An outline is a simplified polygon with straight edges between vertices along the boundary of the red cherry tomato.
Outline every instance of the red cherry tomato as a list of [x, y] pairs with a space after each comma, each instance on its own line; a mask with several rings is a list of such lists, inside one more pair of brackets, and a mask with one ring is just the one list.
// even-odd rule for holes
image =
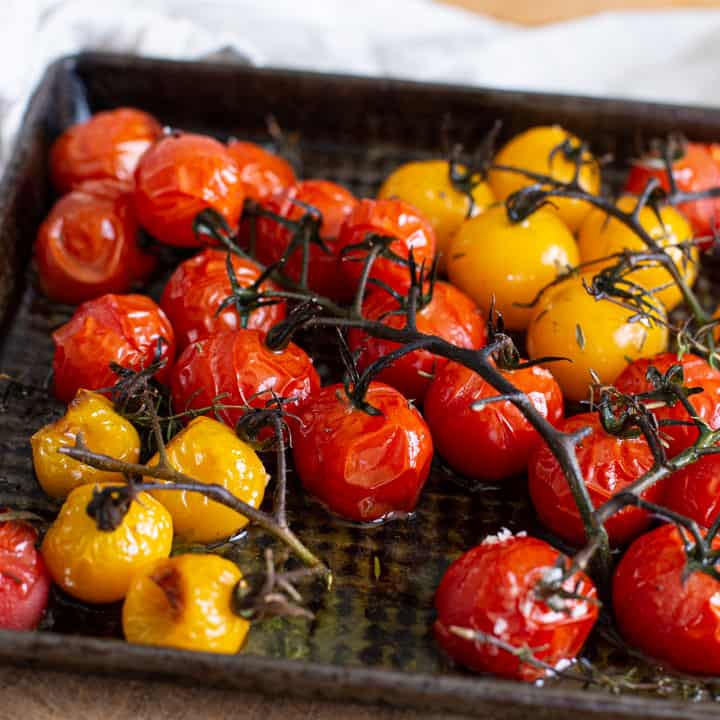
[[[323, 180], [307, 180], [298, 183], [286, 191], [268, 198], [263, 203], [263, 208], [287, 220], [298, 221], [306, 216], [320, 218], [319, 236], [330, 252], [326, 252], [318, 243], [309, 243], [308, 286], [320, 294], [342, 301], [352, 297], [352, 291], [339, 275], [336, 242], [340, 227], [357, 203], [356, 198], [342, 186]], [[269, 265], [278, 261], [286, 252], [292, 240], [292, 230], [283, 226], [270, 217], [259, 217], [256, 222], [256, 254], [261, 263]], [[291, 256], [282, 271], [297, 283], [301, 277], [303, 250], [300, 246]]]
[[[179, 265], [168, 281], [164, 289], [160, 304], [170, 320], [175, 331], [179, 350], [216, 331], [237, 329], [241, 327], [241, 319], [232, 305], [218, 314], [218, 310], [223, 301], [231, 295], [232, 290], [226, 264], [228, 253], [217, 249], [206, 249]], [[265, 332], [285, 317], [285, 303], [257, 308], [249, 315], [247, 327]], [[254, 261], [232, 254], [231, 261], [236, 277], [241, 287], [250, 287], [259, 277], [262, 271]], [[262, 284], [263, 291], [276, 287], [270, 280]]]
[[35, 245], [35, 252], [41, 287], [48, 296], [56, 301], [75, 304], [112, 292], [120, 293], [128, 291], [134, 282], [148, 275], [154, 267], [155, 258], [141, 251], [138, 245], [138, 229], [132, 205], [132, 191], [130, 187], [117, 181], [104, 180], [82, 183], [79, 188], [62, 197], [55, 205], [39, 229]]
[[[475, 303], [463, 293], [448, 283], [436, 282], [430, 303], [417, 312], [416, 320], [417, 328], [420, 332], [440, 337], [462, 348], [479, 348], [485, 343], [486, 337], [485, 321]], [[410, 399], [423, 402], [433, 375], [438, 373], [448, 361], [425, 350], [419, 350], [404, 356], [378, 374], [377, 379], [394, 387]], [[406, 325], [406, 315], [398, 301], [389, 293], [379, 290], [370, 294], [363, 305], [363, 316], [370, 320], [380, 321], [390, 327], [403, 329]], [[400, 347], [397, 343], [369, 336], [357, 329], [352, 329], [348, 335], [349, 346], [357, 355], [358, 366], [361, 371], [375, 361]]]
[[[689, 192], [696, 192], [720, 186], [720, 168], [713, 159], [706, 146], [699, 143], [688, 143], [684, 156], [673, 163], [673, 176], [680, 191]], [[720, 222], [720, 198], [709, 198], [677, 205], [679, 209], [684, 213], [690, 222], [696, 237], [712, 236], [713, 230]], [[633, 162], [625, 188], [627, 192], [641, 194], [650, 178], [657, 178], [665, 191], [670, 189], [668, 178], [664, 162], [659, 158], [650, 156]]]
[[[433, 259], [436, 248], [436, 239], [431, 225], [414, 207], [403, 201], [387, 199], [377, 200], [364, 199], [356, 207], [342, 225], [338, 239], [338, 251], [365, 242], [368, 236], [377, 235], [393, 238], [388, 250], [403, 260], [407, 260], [411, 249], [418, 267], [424, 262], [428, 268]], [[369, 277], [380, 281], [400, 292], [406, 292], [410, 283], [408, 268], [402, 263], [388, 257], [377, 257], [372, 268]], [[354, 287], [358, 285], [368, 251], [361, 249], [348, 251], [341, 258], [340, 267], [346, 278]]]
[[579, 653], [597, 618], [596, 590], [591, 580], [580, 571], [563, 582], [563, 588], [584, 597], [563, 600], [564, 609], [552, 609], [535, 590], [539, 582], [557, 572], [556, 563], [561, 557], [568, 565], [570, 561], [544, 541], [504, 531], [497, 536], [492, 536], [457, 559], [445, 573], [435, 595], [435, 606], [438, 614], [434, 627], [435, 639], [445, 652], [460, 664], [472, 669], [514, 679], [533, 681], [546, 675], [542, 669], [523, 662], [517, 656], [490, 643], [460, 638], [450, 630], [453, 626], [478, 631], [517, 648], [530, 647], [537, 658], [555, 667]]
[[[596, 413], [583, 413], [564, 420], [557, 427], [568, 434], [589, 426], [593, 431], [576, 446], [578, 462], [593, 506], [598, 507], [649, 470], [654, 464], [651, 451], [644, 437], [620, 438], [604, 432]], [[578, 547], [585, 542], [584, 529], [567, 481], [557, 460], [547, 445], [543, 442], [531, 456], [529, 462], [529, 490], [534, 507], [542, 523], [562, 539]], [[625, 544], [644, 531], [650, 523], [650, 517], [645, 511], [635, 507], [626, 507], [608, 519], [605, 524], [610, 542], [613, 546]], [[662, 483], [657, 483], [642, 494], [647, 501], [660, 502], [663, 491]]]
[[135, 197], [138, 221], [159, 242], [174, 246], [198, 247], [211, 242], [210, 238], [197, 237], [193, 229], [193, 222], [198, 213], [208, 208], [218, 211], [232, 228], [236, 228], [242, 211], [245, 195], [239, 167], [225, 146], [208, 136], [187, 133], [164, 136], [142, 158], [135, 173], [136, 189]]
[[[711, 367], [703, 358], [687, 353], [679, 360], [677, 354], [667, 352], [649, 358], [637, 359], [628, 365], [615, 382], [616, 389], [628, 394], [639, 394], [652, 391], [654, 387], [646, 376], [649, 367], [653, 366], [663, 375], [675, 364], [681, 364], [683, 368], [683, 383], [689, 387], [703, 387], [703, 392], [690, 396], [689, 400], [695, 410], [695, 414], [713, 429], [720, 428], [720, 372]], [[688, 425], [664, 425], [661, 429], [668, 442], [667, 452], [671, 458], [694, 443], [699, 435], [698, 431], [690, 422], [690, 417], [680, 402], [674, 405], [656, 408], [654, 412], [659, 420], [682, 421]]]
[[240, 169], [240, 177], [244, 186], [246, 197], [256, 201], [261, 201], [276, 193], [287, 190], [296, 180], [294, 171], [291, 165], [280, 156], [266, 150], [254, 143], [234, 140], [228, 144], [228, 151], [237, 163]]
[[[720, 674], [720, 614], [717, 609], [720, 596], [720, 582], [701, 572], [689, 567], [680, 532], [673, 524], [667, 524], [639, 537], [628, 549], [616, 569], [613, 585], [613, 607], [616, 620], [624, 639], [648, 655], [685, 672], [712, 675]], [[720, 547], [720, 543], [717, 539], [712, 544], [716, 552]]]
[[55, 352], [53, 363], [55, 396], [67, 404], [74, 398], [78, 389], [96, 390], [111, 387], [118, 379], [108, 365], [112, 362], [137, 370], [147, 367], [157, 359], [166, 359], [166, 364], [156, 375], [157, 380], [164, 383], [169, 376], [175, 353], [175, 342], [173, 329], [163, 311], [148, 297], [141, 295], [116, 295], [108, 294], [86, 302], [79, 306], [70, 320], [54, 332]]
[[297, 412], [300, 420], [298, 429], [293, 432], [293, 452], [296, 470], [305, 488], [338, 515], [355, 521], [370, 522], [390, 517], [394, 513], [407, 513], [413, 510], [429, 473], [433, 452], [430, 431], [418, 411], [395, 389], [378, 382], [372, 382], [366, 395], [367, 402], [380, 411], [381, 415], [372, 415], [351, 405], [341, 385], [328, 386], [312, 394]]
[[663, 497], [663, 505], [669, 509], [693, 519], [701, 526], [710, 527], [720, 512], [720, 456], [712, 454], [703, 457], [675, 473], [667, 480], [665, 493]]
[[86, 121], [73, 126], [64, 132], [52, 146], [50, 157], [50, 169], [54, 185], [59, 192], [63, 193], [75, 188], [81, 183], [87, 180], [115, 179], [129, 182], [142, 155], [161, 135], [162, 129], [157, 120], [147, 113], [131, 108], [120, 108], [115, 110], [99, 112]]
[[24, 523], [15, 521], [0, 522], [0, 628], [11, 630], [30, 630], [36, 628], [40, 621], [46, 608], [51, 580], [42, 557], [36, 548], [37, 534], [34, 528]]
[[[489, 481], [499, 480], [526, 471], [531, 451], [541, 443], [541, 437], [514, 405], [507, 401], [490, 403], [477, 410], [471, 408], [473, 402], [497, 396], [499, 392], [477, 374], [460, 364], [451, 362], [438, 372], [431, 384], [425, 400], [424, 412], [432, 433], [436, 449], [454, 470], [470, 478]], [[535, 408], [555, 426], [563, 418], [563, 397], [559, 386], [549, 371], [538, 366], [523, 369], [502, 371], [503, 375], [530, 398]]]
[[173, 406], [176, 412], [209, 408], [222, 396], [219, 402], [230, 407], [205, 413], [234, 427], [245, 412], [245, 406], [263, 407], [271, 397], [270, 390], [281, 397], [303, 400], [320, 387], [320, 381], [311, 359], [303, 350], [292, 342], [282, 351], [272, 351], [264, 344], [264, 335], [256, 330], [242, 329], [234, 331], [225, 330], [211, 335], [186, 347], [176, 362], [171, 383]]

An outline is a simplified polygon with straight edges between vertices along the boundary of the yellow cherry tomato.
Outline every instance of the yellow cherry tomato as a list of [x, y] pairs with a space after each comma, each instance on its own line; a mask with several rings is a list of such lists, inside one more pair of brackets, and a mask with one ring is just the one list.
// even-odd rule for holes
[[[692, 239], [692, 228], [684, 216], [672, 206], [660, 208], [660, 220], [652, 208], [645, 206], [639, 211], [639, 220], [642, 226], [655, 241], [666, 250], [680, 270], [687, 284], [691, 286], [697, 277], [699, 254], [697, 247], [692, 247], [687, 254], [677, 245]], [[594, 208], [587, 216], [579, 231], [578, 242], [581, 263], [587, 262], [626, 250], [646, 250], [646, 245], [638, 235], [618, 219], [611, 218], [599, 208]], [[655, 262], [648, 262], [627, 275], [627, 279], [653, 292], [669, 311], [682, 302], [682, 294], [665, 268]], [[616, 206], [627, 213], [636, 208], [637, 198], [630, 196], [622, 196]], [[615, 259], [592, 265], [591, 269], [594, 274], [602, 268], [615, 264]]]
[[499, 205], [487, 210], [477, 217], [464, 222], [452, 243], [448, 259], [448, 273], [452, 283], [468, 294], [487, 314], [494, 296], [496, 307], [503, 315], [507, 328], [514, 330], [525, 330], [533, 313], [533, 309], [518, 307], [517, 303], [530, 303], [539, 291], [569, 267], [578, 264], [578, 253], [576, 243], [571, 233], [555, 213], [544, 207], [533, 212], [527, 219], [517, 223], [510, 221], [505, 206]]
[[[536, 308], [527, 332], [527, 348], [530, 359], [548, 356], [561, 356], [571, 360], [548, 363], [548, 367], [559, 383], [567, 400], [578, 401], [588, 399], [588, 389], [592, 382], [591, 370], [595, 372], [603, 383], [612, 383], [629, 362], [638, 358], [652, 356], [666, 349], [668, 337], [667, 329], [663, 324], [644, 318], [632, 320], [634, 312], [607, 299], [597, 300], [584, 288], [581, 277], [569, 279], [546, 293]], [[591, 284], [592, 276], [585, 276], [586, 284]]]
[[118, 527], [111, 532], [98, 529], [96, 521], [87, 514], [87, 507], [93, 496], [93, 490], [108, 485], [81, 485], [71, 492], [62, 507], [59, 514], [45, 536], [40, 550], [54, 582], [72, 596], [88, 603], [108, 603], [118, 601], [125, 596], [132, 577], [139, 568], [148, 562], [170, 556], [173, 536], [172, 518], [164, 507], [147, 493], [141, 493], [130, 504], [129, 510]]
[[[167, 447], [168, 460], [174, 468], [202, 483], [222, 485], [237, 497], [253, 507], [258, 507], [262, 501], [268, 477], [264, 467], [254, 450], [247, 444], [238, 438], [228, 426], [208, 417], [197, 417], [171, 440]], [[185, 541], [207, 543], [229, 537], [247, 524], [248, 519], [231, 509], [195, 491], [153, 491], [154, 496], [166, 507], [172, 516], [176, 534]], [[157, 464], [158, 458], [157, 454], [147, 465], [151, 466]]]
[[242, 647], [249, 628], [249, 622], [235, 615], [232, 609], [232, 597], [235, 586], [242, 578], [242, 574], [235, 564], [224, 558], [211, 554], [186, 554], [156, 561], [143, 567], [133, 578], [123, 606], [122, 621], [125, 638], [132, 643], [210, 652], [234, 654]]
[[52, 497], [63, 498], [74, 488], [84, 484], [124, 482], [124, 476], [120, 473], [104, 471], [92, 468], [58, 452], [58, 448], [75, 445], [77, 435], [81, 433], [85, 443], [91, 451], [102, 453], [130, 463], [137, 463], [140, 455], [140, 437], [130, 422], [115, 412], [111, 401], [98, 393], [80, 389], [70, 404], [64, 416], [56, 421], [43, 427], [31, 437], [35, 473], [43, 490]]
[[[494, 160], [495, 165], [512, 166], [550, 177], [562, 182], [569, 182], [575, 177], [576, 165], [573, 159], [567, 157], [563, 149], [564, 143], [573, 149], [579, 149], [581, 141], [558, 125], [534, 127], [514, 137], [499, 151]], [[513, 193], [538, 181], [516, 172], [497, 170], [491, 170], [488, 180], [495, 195], [499, 200], [504, 200]], [[558, 209], [558, 213], [570, 229], [574, 232], [579, 228], [591, 206], [584, 201], [564, 198], [552, 198], [552, 202]], [[585, 191], [596, 194], [600, 191], [601, 183], [600, 168], [592, 154], [587, 151], [583, 154], [583, 163], [578, 178], [579, 184]]]
[[[444, 160], [429, 160], [408, 163], [401, 166], [388, 176], [378, 192], [378, 198], [398, 198], [409, 203], [418, 209], [432, 225], [436, 235], [440, 267], [446, 266], [446, 257], [452, 238], [467, 216], [470, 202], [467, 195], [456, 188], [450, 178], [450, 163]], [[473, 200], [471, 216], [477, 215], [494, 202], [495, 198], [487, 182], [482, 181], [479, 175], [472, 180], [476, 183], [471, 193]], [[457, 170], [465, 173], [465, 168], [461, 166]]]

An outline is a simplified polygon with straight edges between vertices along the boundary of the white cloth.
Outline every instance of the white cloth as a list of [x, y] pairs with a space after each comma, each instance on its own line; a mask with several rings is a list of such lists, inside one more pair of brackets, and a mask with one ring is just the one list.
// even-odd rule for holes
[[0, 119], [3, 157], [17, 130], [27, 98], [46, 65], [58, 56], [84, 49], [101, 49], [175, 58], [198, 58], [228, 45], [248, 56], [255, 64], [440, 81], [720, 106], [720, 42], [720, 10], [699, 10], [611, 13], [538, 28], [521, 28], [426, 0], [159, 0], [0, 0]]

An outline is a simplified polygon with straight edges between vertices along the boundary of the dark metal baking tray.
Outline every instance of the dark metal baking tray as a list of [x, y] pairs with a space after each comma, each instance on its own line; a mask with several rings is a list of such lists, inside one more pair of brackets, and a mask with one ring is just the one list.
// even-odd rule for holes
[[[720, 139], [720, 111], [628, 102], [250, 68], [228, 63], [174, 62], [115, 55], [87, 54], [61, 59], [49, 68], [30, 104], [0, 188], [0, 309], [2, 316], [0, 367], [28, 385], [44, 385], [53, 351], [48, 332], [67, 317], [71, 309], [50, 305], [34, 289], [30, 255], [35, 232], [53, 198], [46, 167], [49, 146], [60, 131], [89, 112], [129, 104], [152, 112], [168, 125], [226, 136], [265, 138], [267, 116], [271, 113], [288, 132], [297, 133], [304, 175], [332, 178], [362, 195], [374, 192], [384, 176], [400, 162], [441, 152], [444, 126], [452, 140], [473, 148], [499, 118], [504, 137], [533, 124], [560, 123], [591, 142], [598, 153], [627, 159], [650, 138], [678, 130], [695, 139]], [[232, 657], [132, 646], [117, 639], [118, 631], [104, 611], [72, 606], [56, 597], [49, 629], [33, 633], [0, 632], [0, 661], [117, 675], [151, 676], [280, 694], [376, 702], [500, 718], [540, 717], [629, 718], [709, 717], [717, 715], [715, 704], [625, 696], [554, 684], [537, 687], [466, 674], [454, 668], [434, 649], [430, 633], [433, 589], [450, 559], [504, 525], [516, 531], [533, 524], [521, 480], [498, 488], [468, 490], [437, 467], [413, 519], [368, 529], [340, 523], [292, 487], [290, 508], [297, 532], [331, 564], [337, 581], [332, 592], [311, 596], [316, 619], [310, 626], [283, 620], [254, 627], [246, 650]], [[0, 414], [0, 503], [39, 508], [45, 503], [32, 475], [28, 436], [59, 409], [41, 393], [24, 391], [6, 394]], [[236, 551], [250, 562], [266, 539], [254, 534]]]

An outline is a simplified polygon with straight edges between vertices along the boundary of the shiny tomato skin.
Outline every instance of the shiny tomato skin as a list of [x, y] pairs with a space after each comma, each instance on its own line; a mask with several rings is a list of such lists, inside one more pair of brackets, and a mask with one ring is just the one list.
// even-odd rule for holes
[[183, 247], [199, 247], [213, 242], [210, 237], [196, 236], [193, 230], [193, 222], [198, 213], [209, 208], [219, 213], [232, 228], [236, 228], [243, 208], [245, 193], [239, 167], [225, 146], [211, 137], [188, 133], [179, 133], [165, 136], [149, 149], [142, 158], [135, 172], [135, 203], [139, 222], [157, 241], [169, 245]]
[[166, 365], [154, 376], [159, 382], [164, 383], [169, 377], [175, 353], [175, 341], [173, 329], [164, 312], [148, 297], [136, 294], [122, 295], [107, 294], [79, 306], [70, 320], [54, 332], [55, 352], [53, 363], [55, 396], [67, 404], [73, 399], [79, 389], [96, 390], [114, 385], [118, 378], [108, 365], [112, 362], [137, 370], [147, 367], [157, 359], [158, 343], [162, 337], [160, 359], [167, 359]]
[[449, 630], [453, 626], [475, 630], [492, 636], [515, 647], [531, 647], [538, 658], [553, 666], [574, 658], [579, 653], [597, 618], [596, 590], [591, 580], [582, 572], [576, 573], [562, 585], [567, 590], [576, 592], [588, 598], [566, 600], [566, 609], [553, 611], [533, 590], [546, 572], [553, 568], [561, 554], [544, 541], [522, 535], [513, 536], [506, 532], [492, 536], [454, 561], [444, 575], [435, 595], [436, 620], [434, 626], [435, 639], [442, 649], [458, 663], [471, 669], [517, 680], [534, 681], [546, 675], [544, 670], [522, 662], [518, 657], [491, 644], [471, 641], [458, 637]]
[[[241, 329], [216, 332], [186, 347], [177, 359], [171, 379], [171, 393], [175, 413], [210, 407], [219, 395], [223, 395], [221, 403], [230, 407], [206, 414], [234, 427], [245, 411], [242, 406], [263, 407], [271, 398], [270, 389], [282, 398], [295, 398], [300, 402], [320, 388], [320, 381], [311, 359], [303, 350], [292, 342], [283, 351], [272, 351], [265, 345], [264, 334], [257, 330]], [[288, 411], [293, 412], [293, 404], [285, 404]]]
[[8, 630], [31, 630], [37, 627], [44, 613], [47, 604], [50, 585], [50, 576], [41, 555], [36, 549], [37, 533], [30, 525], [15, 521], [0, 522], [0, 628]]
[[50, 170], [54, 186], [61, 193], [67, 192], [88, 180], [114, 179], [124, 181], [131, 181], [137, 165], [144, 152], [162, 135], [162, 128], [156, 119], [147, 113], [131, 108], [120, 108], [97, 113], [88, 120], [70, 127], [53, 144], [50, 154]]
[[[169, 279], [164, 289], [160, 304], [167, 315], [175, 331], [179, 350], [183, 349], [189, 344], [219, 330], [234, 330], [241, 328], [241, 320], [236, 310], [231, 306], [217, 314], [220, 304], [232, 294], [232, 290], [226, 264], [228, 253], [220, 249], [208, 248], [180, 264]], [[247, 327], [265, 332], [285, 317], [285, 302], [255, 309], [249, 317]], [[243, 288], [253, 284], [261, 274], [261, 270], [255, 261], [232, 254], [231, 260], [237, 280]], [[276, 289], [276, 285], [269, 280], [262, 284], [262, 290]]]
[[[343, 222], [357, 204], [357, 199], [347, 190], [341, 186], [325, 180], [306, 180], [297, 183], [285, 191], [274, 195], [263, 201], [263, 208], [277, 215], [290, 220], [300, 220], [308, 211], [295, 202], [301, 202], [316, 209], [322, 216], [319, 234], [331, 252], [325, 252], [318, 244], [309, 244], [308, 286], [320, 294], [341, 301], [352, 298], [352, 287], [347, 284], [340, 275], [338, 267], [338, 235]], [[256, 222], [256, 250], [259, 261], [266, 265], [278, 262], [287, 250], [292, 238], [292, 232], [270, 217], [259, 217]], [[283, 272], [297, 283], [301, 277], [303, 250], [298, 247], [284, 266]]]
[[[706, 422], [713, 429], [720, 428], [720, 371], [714, 369], [704, 359], [692, 354], [684, 354], [680, 360], [676, 353], [666, 352], [647, 358], [638, 359], [629, 364], [615, 381], [615, 385], [622, 393], [637, 394], [653, 391], [653, 386], [646, 378], [648, 367], [653, 366], [664, 375], [674, 364], [682, 364], [684, 384], [689, 387], [703, 387], [703, 392], [690, 396], [689, 400], [699, 418]], [[667, 452], [671, 458], [694, 443], [699, 434], [697, 428], [691, 425], [664, 425], [661, 429], [668, 443]], [[668, 420], [690, 422], [690, 416], [679, 402], [672, 407], [667, 406], [654, 409], [654, 413], [659, 420]]]
[[[459, 363], [449, 362], [437, 373], [430, 386], [425, 400], [424, 413], [431, 430], [436, 450], [452, 469], [472, 479], [488, 481], [500, 480], [517, 474], [526, 470], [531, 452], [541, 443], [541, 437], [513, 404], [508, 401], [490, 403], [476, 411], [470, 406], [476, 401], [497, 396], [499, 392], [477, 374]], [[501, 371], [503, 375], [529, 397], [536, 409], [555, 426], [563, 418], [563, 397], [559, 386], [549, 371], [538, 365], [526, 369]]]
[[[388, 249], [400, 258], [407, 260], [411, 249], [418, 268], [424, 261], [427, 269], [431, 265], [436, 249], [436, 240], [432, 226], [413, 206], [401, 200], [389, 199], [372, 200], [363, 198], [342, 225], [338, 239], [338, 249], [342, 250], [350, 246], [365, 242], [368, 235], [377, 235], [394, 238]], [[369, 277], [383, 282], [398, 292], [405, 293], [410, 286], [410, 277], [407, 266], [387, 257], [377, 257], [373, 265]], [[366, 250], [347, 251], [341, 258], [340, 268], [347, 281], [354, 287], [358, 285], [367, 254]]]
[[710, 527], [720, 512], [720, 455], [710, 454], [703, 457], [673, 474], [666, 483], [666, 489], [663, 499], [663, 504], [672, 511], [691, 518], [701, 526]]
[[[650, 448], [644, 438], [619, 438], [604, 432], [596, 413], [583, 413], [566, 419], [557, 426], [560, 431], [571, 433], [587, 427], [593, 428], [591, 434], [577, 444], [576, 453], [590, 498], [596, 508], [601, 505], [652, 468], [654, 463]], [[584, 529], [567, 481], [556, 458], [546, 444], [542, 443], [531, 455], [528, 468], [530, 496], [539, 518], [544, 525], [566, 542], [579, 547], [585, 542]], [[651, 518], [645, 511], [634, 507], [626, 507], [604, 522], [612, 546], [624, 545], [648, 528]], [[651, 502], [661, 502], [664, 489], [663, 483], [657, 483], [643, 493], [643, 498]]]
[[[437, 336], [462, 348], [474, 349], [483, 346], [486, 340], [486, 324], [484, 318], [472, 300], [449, 283], [437, 282], [430, 302], [416, 314], [417, 331]], [[418, 350], [402, 357], [377, 375], [377, 379], [397, 389], [408, 398], [422, 403], [433, 376], [445, 366], [447, 360], [426, 350]], [[381, 289], [370, 293], [363, 306], [363, 316], [370, 320], [379, 321], [388, 326], [400, 329], [406, 327], [406, 315], [400, 308], [400, 302]], [[397, 343], [369, 336], [357, 329], [352, 329], [348, 334], [348, 342], [352, 352], [358, 352], [357, 359], [358, 368], [362, 371], [375, 361], [400, 347]]]
[[296, 470], [305, 488], [334, 513], [352, 521], [369, 522], [390, 518], [396, 513], [412, 513], [429, 473], [433, 454], [432, 439], [428, 428], [417, 409], [396, 390], [380, 382], [372, 382], [366, 395], [366, 401], [381, 411], [381, 415], [371, 415], [353, 406], [348, 400], [342, 385], [327, 386], [313, 393], [301, 406], [297, 412], [300, 421], [293, 433], [293, 453]]
[[[717, 612], [720, 582], [699, 571], [687, 572], [687, 561], [680, 532], [673, 524], [666, 524], [636, 539], [625, 554], [615, 572], [612, 591], [614, 615], [623, 638], [646, 654], [681, 671], [706, 675], [720, 675], [720, 616]], [[720, 543], [716, 538], [712, 545], [715, 550], [720, 549]]]
[[268, 151], [256, 143], [234, 140], [228, 143], [228, 151], [237, 163], [240, 169], [240, 177], [244, 187], [247, 198], [257, 201], [261, 201], [276, 193], [285, 191], [296, 182], [295, 174], [291, 164], [278, 155]]

